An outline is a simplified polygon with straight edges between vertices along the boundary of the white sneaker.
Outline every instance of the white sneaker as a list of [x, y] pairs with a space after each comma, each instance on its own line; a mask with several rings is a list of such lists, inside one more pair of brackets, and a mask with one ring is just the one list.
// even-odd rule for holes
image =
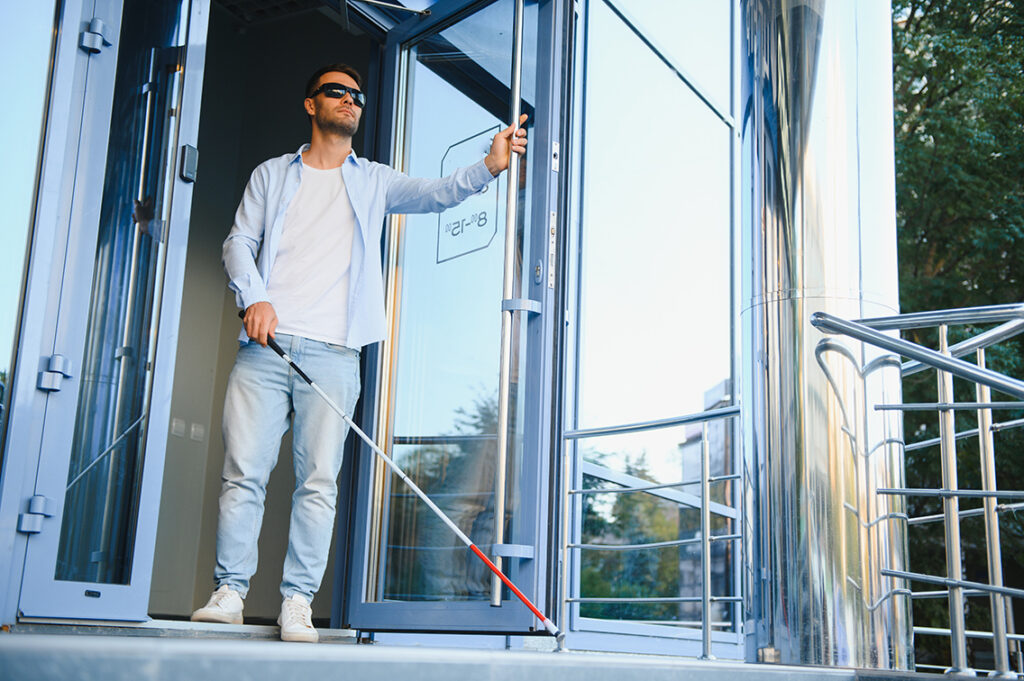
[[207, 604], [191, 614], [191, 621], [204, 622], [212, 622], [232, 624], [243, 624], [243, 602], [238, 592], [232, 589], [227, 585], [221, 585], [211, 596]]
[[280, 628], [280, 636], [283, 641], [318, 642], [318, 634], [311, 621], [312, 612], [309, 602], [303, 596], [296, 594], [282, 601], [281, 611], [278, 621]]

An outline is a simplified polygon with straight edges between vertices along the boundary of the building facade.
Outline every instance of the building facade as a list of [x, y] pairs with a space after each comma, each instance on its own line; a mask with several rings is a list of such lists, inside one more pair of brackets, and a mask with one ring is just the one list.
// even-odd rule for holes
[[[419, 177], [439, 177], [482, 157], [494, 133], [519, 111], [529, 114], [530, 150], [518, 167], [458, 207], [437, 215], [390, 216], [382, 243], [389, 335], [362, 352], [363, 395], [354, 418], [567, 635], [570, 648], [906, 670], [914, 664], [909, 603], [881, 568], [901, 569], [907, 552], [902, 529], [884, 520], [900, 508], [872, 490], [901, 485], [900, 420], [848, 406], [899, 396], [899, 373], [861, 347], [825, 347], [809, 316], [818, 310], [853, 318], [897, 312], [890, 19], [887, 3], [831, 0], [729, 0], [698, 2], [627, 0], [442, 0], [395, 7], [354, 0], [54, 0], [3, 10], [20, 39], [6, 46], [10, 100], [2, 133], [14, 159], [5, 188], [8, 223], [0, 357], [11, 358], [4, 372], [0, 530], [0, 621], [135, 624], [185, 618], [211, 590], [217, 494], [223, 457], [219, 420], [240, 326], [220, 265], [220, 248], [250, 170], [267, 158], [293, 151], [308, 138], [301, 91], [308, 74], [324, 63], [348, 62], [365, 74], [368, 101], [355, 151]], [[385, 640], [504, 647], [528, 645], [539, 623], [354, 436], [346, 451], [332, 561], [313, 610], [319, 624]], [[268, 491], [259, 570], [245, 609], [254, 622], [274, 619], [291, 484], [288, 436]]]

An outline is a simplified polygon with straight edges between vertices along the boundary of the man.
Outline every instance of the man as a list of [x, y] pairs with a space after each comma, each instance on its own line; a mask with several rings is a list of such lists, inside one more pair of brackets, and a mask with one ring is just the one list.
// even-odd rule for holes
[[263, 514], [266, 484], [276, 461], [280, 440], [291, 420], [296, 487], [292, 499], [288, 546], [281, 587], [283, 601], [279, 622], [282, 640], [316, 642], [319, 636], [311, 624], [311, 602], [322, 581], [334, 524], [337, 488], [347, 425], [265, 345], [273, 337], [341, 407], [351, 414], [360, 391], [359, 352], [362, 346], [382, 340], [385, 334], [384, 295], [379, 243], [386, 213], [438, 212], [456, 205], [483, 188], [509, 165], [511, 153], [525, 153], [525, 130], [510, 127], [496, 135], [486, 158], [443, 179], [412, 179], [387, 166], [358, 158], [351, 147], [365, 103], [359, 73], [345, 64], [331, 64], [316, 71], [307, 83], [304, 107], [311, 120], [311, 140], [296, 153], [269, 160], [254, 169], [223, 250], [223, 262], [240, 309], [244, 309], [242, 343], [228, 382], [223, 421], [226, 454], [220, 495], [215, 580], [217, 587], [207, 604], [192, 614], [192, 621], [242, 623], [243, 600], [257, 566], [257, 542]]

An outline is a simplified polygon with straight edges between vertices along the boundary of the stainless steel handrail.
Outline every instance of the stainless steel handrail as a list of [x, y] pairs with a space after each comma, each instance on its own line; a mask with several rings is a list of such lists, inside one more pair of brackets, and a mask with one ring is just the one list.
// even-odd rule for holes
[[[592, 544], [574, 543], [568, 544], [569, 548], [591, 550], [637, 550], [701, 544], [705, 543], [705, 536], [700, 536], [687, 539], [635, 544]], [[706, 540], [708, 544], [718, 541], [732, 541], [742, 539], [742, 535], [736, 534], [726, 535], [707, 535]]]
[[993, 499], [998, 498], [1024, 499], [1024, 491], [1011, 490], [962, 490], [955, 488], [946, 489], [922, 488], [878, 488], [877, 494], [911, 496], [926, 496], [952, 499], [959, 498]]
[[998, 305], [940, 310], [863, 319], [856, 322], [876, 330], [899, 330], [936, 327], [942, 325], [954, 325], [992, 323], [1020, 319], [1024, 319], [1024, 303]]
[[979, 591], [983, 591], [990, 594], [998, 594], [1020, 598], [1024, 598], [1024, 589], [1019, 589], [1002, 586], [996, 586], [959, 578], [947, 578], [907, 571], [884, 569], [879, 572], [884, 576], [896, 577], [913, 581], [922, 581], [928, 583], [943, 585], [949, 587], [951, 591], [955, 588], [959, 590], [968, 588]]
[[[919, 524], [926, 524], [939, 521], [945, 517], [941, 514], [933, 514], [935, 515], [921, 516], [908, 519], [908, 523], [912, 525]], [[1000, 504], [995, 507], [996, 513], [1011, 512], [1024, 509], [1024, 502], [1013, 504]], [[987, 512], [985, 508], [978, 508], [960, 511], [960, 519], [982, 515]]]
[[[949, 636], [949, 629], [930, 627], [921, 627], [915, 626], [913, 632], [928, 635]], [[970, 630], [964, 632], [967, 638], [988, 639], [992, 639], [994, 635], [990, 632]], [[1024, 634], [1007, 635], [1009, 640], [1020, 641], [1024, 642]]]
[[676, 417], [612, 426], [570, 430], [563, 433], [563, 438], [571, 440], [584, 438], [615, 435], [704, 422], [739, 414], [740, 406], [728, 406]]
[[475, 434], [473, 435], [449, 435], [427, 436], [394, 436], [392, 444], [395, 446], [408, 445], [435, 445], [464, 444], [478, 442], [492, 442], [497, 440], [497, 434]]
[[[1013, 337], [1024, 332], [1024, 320], [1016, 319], [1006, 323], [953, 345], [948, 349], [953, 357], [961, 357], [977, 350], [986, 348]], [[902, 367], [902, 375], [907, 376], [928, 369], [927, 365], [917, 361], [906, 362]]]
[[[566, 598], [567, 602], [580, 603], [619, 603], [624, 604], [647, 603], [689, 603], [702, 602], [703, 596], [688, 596], [686, 597], [647, 597], [625, 598], [601, 597], [580, 597]], [[741, 602], [743, 597], [737, 596], [711, 596], [710, 602]]]
[[1000, 402], [947, 402], [894, 404], [876, 405], [875, 409], [879, 411], [911, 411], [956, 410], [1001, 409], [1012, 409], [1019, 410], [1024, 409], [1024, 402], [1016, 402], [1004, 401]]
[[[1017, 420], [991, 424], [989, 431], [993, 433], [1024, 426], [1024, 419], [1015, 419]], [[904, 446], [904, 451], [912, 451], [929, 447], [940, 443], [942, 439], [937, 437], [909, 444]], [[974, 437], [979, 435], [980, 430], [976, 428], [965, 431], [956, 434], [954, 439], [959, 440]]]
[[[911, 592], [911, 597], [915, 599], [948, 598], [948, 589], [944, 590], [938, 590], [918, 592]], [[964, 589], [962, 593], [966, 597], [970, 597], [983, 596], [988, 598], [990, 594], [984, 591], [969, 589]]]
[[[903, 570], [881, 569], [881, 576], [944, 585], [944, 591], [910, 592], [913, 598], [949, 598], [949, 629], [915, 627], [913, 632], [950, 636], [952, 664], [946, 673], [975, 673], [968, 665], [966, 639], [970, 637], [993, 638], [995, 677], [1017, 677], [1009, 668], [1009, 643], [1014, 642], [1019, 667], [1022, 661], [1019, 643], [1024, 637], [1014, 634], [1009, 598], [1024, 598], [1024, 590], [1003, 586], [998, 513], [1023, 508], [1024, 504], [997, 504], [997, 498], [1024, 499], [1024, 491], [996, 490], [993, 432], [1024, 425], [1024, 419], [992, 424], [992, 410], [999, 408], [1021, 409], [1024, 403], [991, 401], [991, 388], [1024, 399], [1024, 382], [985, 368], [985, 348], [1024, 332], [1024, 303], [904, 315], [853, 322], [822, 313], [812, 314], [811, 323], [827, 333], [841, 334], [915, 360], [900, 367], [904, 377], [929, 367], [937, 370], [938, 398], [935, 403], [888, 405], [876, 405], [875, 410], [935, 411], [939, 414], [940, 438], [905, 446], [905, 451], [941, 444], [943, 489], [896, 488], [875, 490], [877, 494], [937, 497], [943, 499], [943, 514], [915, 518], [901, 517], [909, 525], [945, 521], [946, 578]], [[964, 580], [959, 531], [960, 518], [980, 515], [984, 516], [989, 584]], [[956, 441], [978, 435], [981, 459], [982, 490], [958, 490]], [[992, 634], [966, 631], [964, 613], [965, 597], [985, 595], [991, 599]], [[879, 331], [928, 327], [938, 326], [939, 351], [884, 334]], [[1011, 320], [951, 347], [948, 343], [948, 324], [990, 323]], [[976, 402], [955, 402], [952, 377], [956, 376], [972, 381], [976, 387]], [[956, 410], [977, 410], [979, 427], [957, 434], [953, 418]], [[961, 512], [958, 505], [960, 498], [983, 498], [985, 507]], [[953, 357], [977, 351], [976, 365]]]
[[[570, 489], [568, 494], [579, 494], [583, 495], [596, 494], [606, 494], [627, 493], [641, 491], [647, 491], [677, 487], [690, 486], [702, 483], [702, 479], [692, 479], [684, 481], [631, 487]], [[738, 480], [741, 476], [738, 474], [730, 474], [732, 475], [712, 476], [708, 479], [711, 484], [732, 480]]]
[[[863, 324], [846, 320], [822, 312], [818, 312], [811, 315], [811, 324], [825, 332], [843, 334], [897, 354], [912, 358], [951, 374], [989, 387], [1024, 400], [1024, 382], [987, 369], [982, 369], [972, 364], [908, 341], [891, 337]], [[940, 399], [940, 403], [953, 401]]]

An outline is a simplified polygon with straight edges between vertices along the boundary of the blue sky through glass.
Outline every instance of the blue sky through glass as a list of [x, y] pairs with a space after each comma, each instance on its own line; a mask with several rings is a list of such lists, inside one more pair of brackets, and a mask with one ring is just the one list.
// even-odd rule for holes
[[5, 3], [0, 13], [3, 25], [16, 26], [0, 44], [0, 62], [9, 66], [0, 69], [0, 90], [3, 94], [5, 104], [0, 109], [0, 145], [5, 160], [0, 171], [0, 203], [4, 208], [0, 254], [0, 372], [9, 370], [21, 293], [21, 288], [36, 179], [54, 16], [52, 2]]
[[[705, 410], [705, 394], [731, 376], [730, 130], [653, 51], [600, 0], [589, 2], [586, 64], [583, 187], [581, 214], [581, 278], [578, 427], [608, 426], [672, 417]], [[661, 480], [680, 479], [679, 430], [667, 428], [616, 439], [614, 456], [620, 460], [646, 453], [648, 465]], [[729, 32], [717, 34], [728, 58]], [[622, 83], [630, 83], [625, 97]]]

